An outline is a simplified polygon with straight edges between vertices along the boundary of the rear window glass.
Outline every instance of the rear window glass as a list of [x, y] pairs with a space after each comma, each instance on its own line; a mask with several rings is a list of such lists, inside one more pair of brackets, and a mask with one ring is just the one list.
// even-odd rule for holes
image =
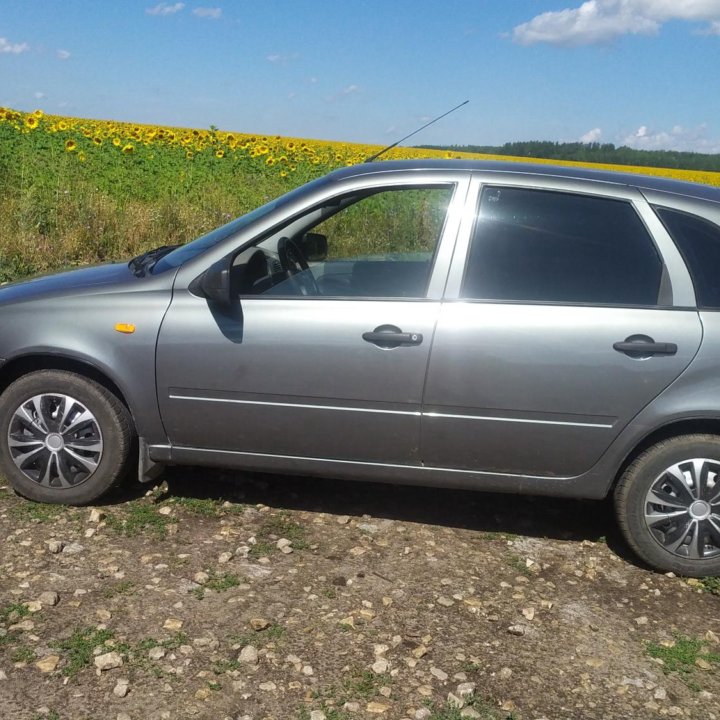
[[656, 212], [678, 247], [689, 269], [694, 285], [698, 306], [707, 309], [720, 309], [720, 284], [717, 279], [720, 268], [720, 227], [709, 221], [695, 215], [662, 207], [654, 207]]
[[548, 302], [580, 304], [655, 306], [657, 302], [662, 273], [662, 262], [644, 225], [630, 203], [613, 199], [550, 191], [505, 187], [486, 187], [482, 194], [462, 290], [463, 298], [521, 302]]

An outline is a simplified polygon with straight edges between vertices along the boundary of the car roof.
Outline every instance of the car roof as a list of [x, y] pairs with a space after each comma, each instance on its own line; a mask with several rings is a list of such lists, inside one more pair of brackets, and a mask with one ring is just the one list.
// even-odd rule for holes
[[453, 159], [414, 159], [373, 162], [346, 167], [332, 173], [330, 177], [337, 179], [391, 171], [460, 170], [489, 173], [506, 173], [515, 176], [533, 176], [556, 177], [616, 184], [659, 192], [677, 194], [686, 197], [712, 201], [720, 203], [720, 188], [705, 184], [678, 180], [666, 177], [652, 176], [628, 172], [600, 170], [585, 167], [553, 165], [542, 163]]

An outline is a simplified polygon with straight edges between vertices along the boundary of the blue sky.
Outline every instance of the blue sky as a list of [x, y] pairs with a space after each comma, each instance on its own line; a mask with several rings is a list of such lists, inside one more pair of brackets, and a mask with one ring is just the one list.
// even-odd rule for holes
[[596, 140], [640, 147], [720, 152], [720, 0], [333, 0], [169, 0], [0, 0], [0, 105], [66, 115], [205, 128], [214, 125], [226, 130], [387, 144], [412, 131], [422, 123], [469, 98], [470, 104], [412, 139], [410, 143], [495, 144], [516, 140]]

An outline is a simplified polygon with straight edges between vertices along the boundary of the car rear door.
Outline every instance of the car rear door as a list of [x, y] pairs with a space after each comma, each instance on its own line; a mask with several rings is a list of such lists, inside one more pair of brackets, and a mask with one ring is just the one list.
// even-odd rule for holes
[[627, 187], [566, 181], [558, 178], [519, 178], [510, 180], [498, 175], [474, 179], [471, 194], [476, 211], [468, 216], [461, 232], [435, 337], [423, 401], [422, 456], [426, 466], [522, 476], [576, 477], [590, 468], [632, 418], [681, 374], [698, 351], [702, 332], [689, 276], [673, 243], [639, 192]]
[[[283, 235], [298, 237], [298, 228], [326, 231], [330, 256], [307, 271], [315, 274], [277, 280], [277, 271], [248, 283], [232, 308], [219, 308], [193, 291], [192, 281], [199, 272], [180, 269], [172, 302], [160, 331], [157, 355], [158, 397], [163, 421], [173, 446], [245, 455], [387, 464], [418, 465], [419, 459], [420, 409], [429, 352], [469, 182], [469, 173], [376, 173], [332, 189], [332, 195], [308, 199], [307, 216], [297, 211], [287, 225], [240, 248], [235, 263], [244, 272], [258, 264], [278, 264], [273, 250]], [[350, 198], [354, 204], [333, 216], [330, 231], [312, 219], [327, 208], [342, 206]], [[420, 242], [422, 215], [429, 206], [432, 214], [432, 239]], [[407, 201], [414, 204], [404, 221], [398, 222], [398, 209], [407, 210]], [[372, 203], [371, 212], [363, 212], [364, 202]], [[378, 222], [387, 234], [378, 237]]]

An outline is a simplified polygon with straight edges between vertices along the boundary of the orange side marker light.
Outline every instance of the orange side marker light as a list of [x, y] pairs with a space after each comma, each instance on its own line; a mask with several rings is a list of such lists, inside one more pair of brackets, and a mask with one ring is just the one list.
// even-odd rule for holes
[[125, 334], [131, 334], [135, 332], [136, 328], [135, 324], [127, 323], [115, 323], [114, 329], [118, 332]]

